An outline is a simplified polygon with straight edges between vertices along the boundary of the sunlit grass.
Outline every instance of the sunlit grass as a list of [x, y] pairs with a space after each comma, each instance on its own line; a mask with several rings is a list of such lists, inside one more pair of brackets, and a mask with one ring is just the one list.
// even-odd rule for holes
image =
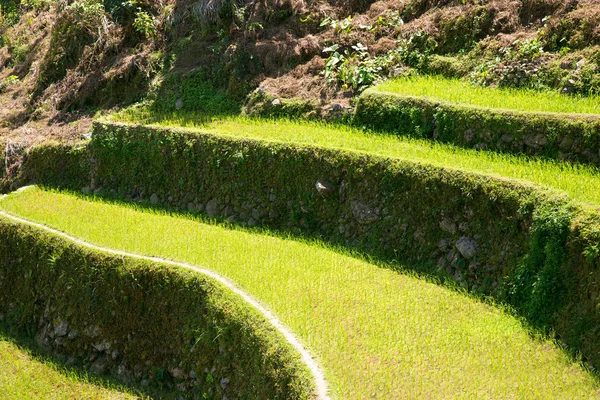
[[78, 399], [139, 399], [140, 397], [133, 395], [111, 386], [99, 385], [85, 376], [63, 368], [49, 361], [42, 361], [32, 356], [29, 351], [17, 345], [11, 340], [0, 333], [0, 399], [20, 400], [43, 399], [63, 399], [67, 400]]
[[388, 80], [370, 89], [376, 92], [386, 92], [415, 97], [421, 97], [448, 102], [488, 108], [505, 109], [529, 112], [544, 112], [582, 114], [600, 114], [600, 97], [595, 96], [587, 97], [565, 95], [552, 91], [546, 91], [542, 92], [524, 89], [504, 88], [491, 88], [474, 85], [465, 80], [449, 79], [438, 76], [415, 76]]
[[551, 342], [533, 338], [518, 320], [496, 308], [454, 291], [406, 274], [379, 267], [331, 249], [319, 242], [305, 242], [235, 229], [102, 201], [89, 201], [70, 195], [35, 188], [0, 199], [0, 209], [43, 223], [99, 245], [132, 252], [184, 261], [209, 268], [229, 278], [273, 311], [306, 345], [322, 366], [335, 398], [345, 399], [448, 398], [591, 399], [600, 396], [596, 381], [580, 366], [569, 361], [568, 357]]
[[600, 175], [595, 167], [543, 159], [467, 149], [433, 142], [389, 135], [375, 134], [346, 126], [281, 120], [259, 120], [236, 117], [221, 120], [205, 121], [200, 117], [188, 114], [170, 115], [156, 115], [140, 109], [127, 111], [113, 116], [109, 120], [133, 123], [145, 123], [167, 127], [180, 127], [195, 132], [239, 138], [245, 138], [286, 143], [316, 146], [324, 148], [366, 153], [425, 164], [522, 181], [565, 193], [577, 202], [595, 205], [600, 204]]

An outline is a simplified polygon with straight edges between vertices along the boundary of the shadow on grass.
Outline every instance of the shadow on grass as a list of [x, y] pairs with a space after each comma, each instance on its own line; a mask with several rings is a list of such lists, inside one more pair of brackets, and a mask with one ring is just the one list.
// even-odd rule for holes
[[4, 341], [17, 346], [19, 350], [29, 355], [34, 362], [38, 362], [66, 377], [70, 377], [83, 384], [90, 384], [102, 388], [128, 394], [137, 398], [146, 400], [151, 399], [160, 399], [171, 400], [177, 398], [176, 394], [158, 387], [143, 387], [139, 384], [134, 382], [127, 382], [114, 376], [107, 374], [100, 374], [94, 373], [86, 369], [81, 365], [69, 363], [67, 356], [57, 354], [40, 345], [36, 342], [33, 334], [26, 332], [13, 329], [4, 323], [0, 322], [0, 341]]

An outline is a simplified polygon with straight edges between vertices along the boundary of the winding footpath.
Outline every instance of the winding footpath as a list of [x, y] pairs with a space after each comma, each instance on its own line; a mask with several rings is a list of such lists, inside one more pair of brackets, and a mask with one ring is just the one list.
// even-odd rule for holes
[[[321, 400], [330, 400], [328, 393], [328, 384], [321, 369], [307, 350], [296, 336], [270, 311], [263, 306], [255, 299], [236, 286], [232, 281], [210, 270], [186, 263], [182, 263], [158, 257], [151, 257], [97, 246], [88, 242], [42, 224], [18, 217], [4, 211], [0, 211], [0, 215], [10, 220], [37, 228], [53, 234], [81, 246], [118, 256], [130, 257], [135, 259], [149, 261], [187, 269], [208, 276], [224, 285], [233, 292], [241, 297], [249, 304], [263, 315], [285, 338], [301, 355], [303, 361], [312, 373], [315, 383], [316, 399]], [[18, 191], [26, 190], [33, 186], [29, 186], [18, 189]], [[0, 200], [7, 196], [5, 195], [0, 195]]]

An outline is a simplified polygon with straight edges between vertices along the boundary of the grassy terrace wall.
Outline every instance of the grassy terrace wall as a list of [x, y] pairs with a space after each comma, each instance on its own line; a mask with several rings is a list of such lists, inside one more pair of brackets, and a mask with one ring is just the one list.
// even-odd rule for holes
[[82, 144], [74, 146], [55, 142], [49, 142], [29, 148], [23, 156], [20, 166], [14, 176], [7, 175], [7, 160], [5, 156], [5, 145], [0, 138], [0, 193], [6, 193], [29, 182], [44, 182], [45, 184], [74, 189], [79, 189], [89, 182], [90, 165], [86, 146]]
[[[463, 281], [490, 290], [526, 252], [532, 218], [530, 213], [538, 193], [528, 188], [473, 175], [378, 157], [314, 148], [247, 140], [155, 128], [96, 123], [89, 151], [94, 161], [92, 189], [112, 192], [136, 201], [143, 199], [193, 212], [204, 212], [212, 217], [219, 217], [250, 226], [270, 226], [295, 232], [321, 236], [333, 242], [350, 245], [390, 259], [402, 255], [414, 261], [440, 261], [440, 266]], [[455, 245], [461, 238], [467, 247], [477, 247], [467, 258], [458, 254]], [[474, 271], [481, 267], [488, 271], [484, 277]], [[489, 215], [499, 216], [492, 225], [489, 220]]]
[[[54, 164], [43, 161], [30, 162], [32, 182], [57, 185], [115, 195], [134, 201], [146, 201], [156, 206], [171, 207], [193, 213], [200, 212], [247, 226], [265, 226], [310, 236], [317, 236], [331, 242], [356, 248], [383, 259], [407, 261], [416, 269], [451, 277], [468, 290], [492, 295], [515, 306], [533, 325], [552, 330], [575, 351], [581, 351], [593, 365], [600, 365], [600, 314], [597, 306], [600, 294], [600, 279], [596, 279], [600, 257], [600, 229], [597, 212], [582, 210], [565, 199], [523, 184], [409, 162], [343, 151], [235, 138], [213, 134], [96, 122], [92, 140], [86, 152], [79, 152], [75, 165], [87, 167], [74, 170], [71, 183], [56, 179], [65, 173], [50, 168]], [[46, 165], [50, 169], [41, 175], [35, 171], [34, 165]], [[40, 151], [32, 154], [53, 154]], [[78, 188], [73, 183], [86, 185]]]
[[367, 90], [358, 100], [354, 122], [360, 126], [422, 138], [429, 138], [466, 147], [532, 155], [564, 160], [600, 165], [600, 118], [595, 116], [554, 114], [550, 113], [514, 112], [503, 110], [493, 110], [447, 103], [423, 98]]
[[19, 174], [17, 178], [19, 183], [34, 182], [43, 182], [48, 185], [57, 186], [72, 189], [79, 189], [87, 184], [89, 180], [90, 163], [85, 144], [71, 145], [50, 142], [45, 144], [33, 147], [26, 152]]
[[512, 304], [536, 326], [555, 330], [558, 336], [574, 350], [580, 350], [592, 364], [599, 364], [600, 315], [596, 306], [600, 287], [596, 281], [600, 234], [596, 215], [584, 213], [564, 199], [518, 183], [413, 163], [345, 152], [157, 128], [96, 123], [89, 148], [93, 163], [91, 189], [192, 212], [201, 212], [247, 226], [266, 226], [323, 238], [331, 242], [358, 248], [376, 256], [411, 262], [416, 269], [451, 276], [462, 286], [476, 292], [485, 293]]
[[313, 387], [312, 377], [290, 345], [261, 315], [228, 289], [210, 278], [195, 273], [161, 265], [92, 251], [30, 226], [20, 225], [0, 216], [0, 315], [5, 324], [16, 331], [36, 334], [36, 340], [69, 360], [100, 373], [109, 372], [123, 379], [179, 392], [178, 396], [194, 398], [263, 398], [295, 399], [310, 398]]

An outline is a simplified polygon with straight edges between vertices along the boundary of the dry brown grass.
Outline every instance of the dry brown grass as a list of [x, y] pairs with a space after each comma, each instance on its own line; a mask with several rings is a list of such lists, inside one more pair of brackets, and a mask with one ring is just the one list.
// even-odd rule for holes
[[[131, 42], [129, 30], [116, 25], [110, 26], [104, 35], [85, 47], [79, 61], [56, 82], [42, 88], [32, 102], [26, 102], [38, 77], [41, 62], [48, 49], [50, 32], [56, 13], [46, 12], [30, 17], [13, 28], [13, 37], [27, 38], [32, 50], [23, 62], [0, 71], [0, 79], [13, 74], [19, 76], [22, 84], [0, 93], [0, 115], [5, 129], [19, 132], [20, 127], [55, 133], [56, 128], [50, 128], [39, 121], [71, 120], [68, 110], [91, 106], [111, 107], [122, 100], [117, 96], [107, 100], [106, 86], [123, 87], [141, 75], [149, 77], [156, 71], [147, 62], [149, 54], [157, 49], [166, 52], [182, 38], [190, 36], [192, 43], [176, 56], [174, 73], [184, 73], [217, 65], [224, 57], [232, 59], [243, 53], [251, 54], [259, 68], [250, 67], [244, 80], [261, 87], [276, 97], [296, 97], [313, 100], [326, 106], [336, 103], [348, 105], [349, 93], [327, 85], [322, 75], [326, 55], [322, 53], [322, 48], [337, 42], [343, 49], [359, 42], [368, 47], [372, 56], [384, 54], [396, 47], [398, 37], [407, 38], [418, 32], [425, 32], [452, 52], [458, 46], [446, 40], [448, 35], [461, 36], [453, 25], [460, 18], [483, 12], [491, 17], [490, 23], [483, 28], [478, 50], [490, 53], [511, 46], [518, 38], [522, 41], [533, 38], [540, 29], [569, 36], [571, 40], [570, 47], [578, 49], [600, 42], [600, 4], [595, 0], [532, 0], [525, 2], [518, 0], [351, 0], [322, 0], [311, 2], [304, 0], [261, 0], [245, 4], [247, 19], [242, 23], [234, 21], [228, 28], [229, 43], [227, 49], [217, 54], [206, 50], [218, 40], [217, 36], [202, 36], [197, 33], [198, 21], [193, 18], [200, 13], [200, 21], [216, 20], [219, 8], [232, 5], [224, 0], [204, 2], [193, 0], [167, 0], [164, 5], [175, 8], [172, 16], [159, 15], [159, 28], [171, 22], [173, 39], [168, 45], [162, 32], [156, 40], [140, 44]], [[354, 27], [349, 33], [319, 27], [319, 23], [326, 17], [341, 19], [352, 14]], [[377, 24], [378, 19], [400, 13], [404, 18], [404, 25], [379, 27], [374, 33], [357, 27]], [[10, 62], [11, 48], [0, 48], [0, 66]], [[63, 127], [66, 137], [73, 135], [73, 130]], [[248, 29], [251, 24], [259, 24], [263, 29]], [[548, 16], [545, 27], [541, 19]]]

